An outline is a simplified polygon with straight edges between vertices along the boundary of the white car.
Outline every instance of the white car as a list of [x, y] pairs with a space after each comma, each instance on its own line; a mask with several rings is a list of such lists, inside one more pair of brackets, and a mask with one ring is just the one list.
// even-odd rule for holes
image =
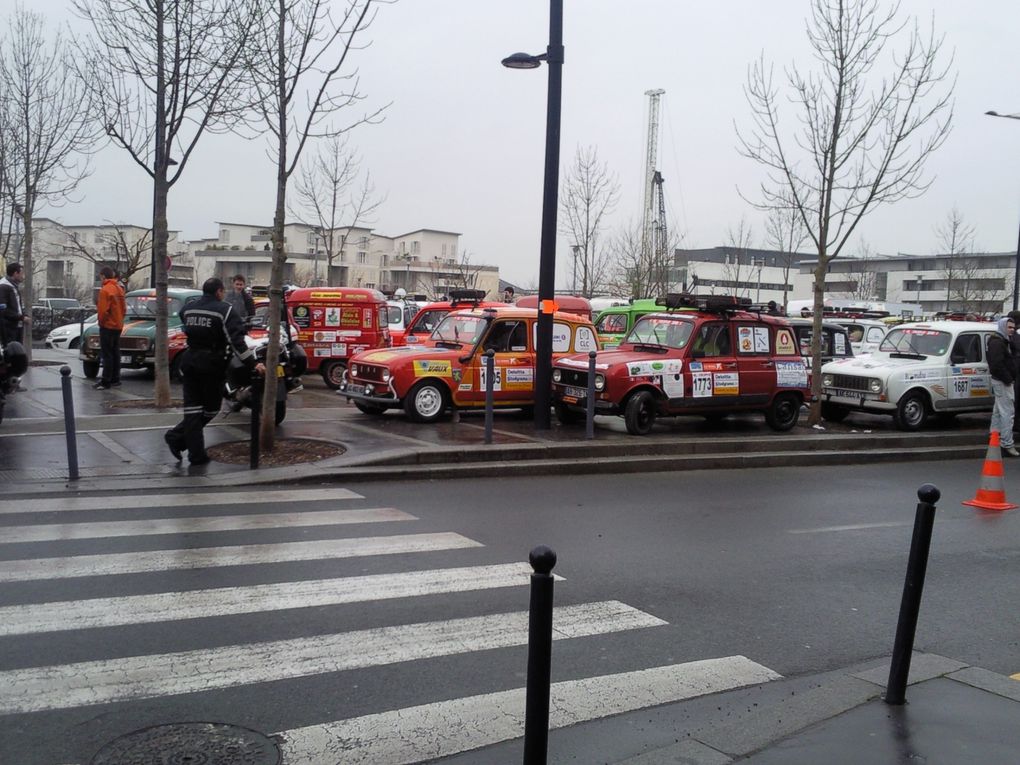
[[867, 356], [831, 362], [822, 366], [822, 417], [830, 421], [841, 422], [852, 410], [891, 414], [897, 427], [902, 430], [912, 431], [921, 428], [932, 414], [951, 416], [960, 412], [991, 411], [994, 400], [986, 354], [987, 340], [997, 331], [993, 323], [943, 321], [905, 324], [891, 328], [876, 350]]
[[87, 328], [97, 323], [97, 314], [93, 313], [85, 318], [83, 322], [75, 322], [55, 328], [45, 337], [45, 347], [57, 349], [77, 349], [80, 344], [80, 337], [83, 329]]
[[853, 351], [854, 356], [859, 356], [876, 351], [891, 327], [882, 321], [870, 319], [845, 319], [837, 318], [833, 320], [847, 329]]

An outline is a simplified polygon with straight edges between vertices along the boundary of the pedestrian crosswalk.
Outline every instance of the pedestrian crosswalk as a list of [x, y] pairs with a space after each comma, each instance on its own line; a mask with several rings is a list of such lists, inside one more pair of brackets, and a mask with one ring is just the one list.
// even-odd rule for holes
[[[423, 662], [448, 662], [447, 666], [526, 647], [528, 635], [527, 589], [532, 568], [524, 562], [493, 559], [480, 542], [451, 530], [431, 530], [409, 508], [361, 507], [372, 500], [348, 490], [298, 489], [284, 491], [144, 497], [88, 497], [5, 506], [0, 528], [0, 762], [85, 763], [110, 736], [161, 722], [179, 722], [182, 703], [221, 709], [220, 717], [240, 725], [278, 705], [274, 693], [285, 683], [309, 683], [356, 673], [360, 683], [387, 669], [409, 679]], [[373, 704], [359, 710], [357, 694], [331, 713], [332, 693], [315, 701], [312, 719], [294, 720], [281, 709], [278, 736], [286, 763], [395, 765], [423, 762], [523, 736], [524, 688], [511, 676], [492, 680], [493, 692], [440, 693], [426, 704], [385, 703], [387, 687], [372, 689]], [[779, 678], [775, 672], [741, 655], [606, 674], [593, 665], [587, 677], [553, 684], [551, 724], [554, 728]], [[667, 627], [661, 618], [614, 599], [579, 600], [571, 594], [569, 566], [561, 566], [553, 624], [556, 644], [643, 633]], [[347, 630], [317, 614], [358, 603], [363, 609]], [[273, 628], [264, 633], [230, 629], [231, 619], [270, 619]], [[346, 567], [341, 576], [316, 576], [322, 567]], [[372, 625], [384, 606], [397, 614]], [[238, 699], [256, 700], [257, 709], [238, 708]]]

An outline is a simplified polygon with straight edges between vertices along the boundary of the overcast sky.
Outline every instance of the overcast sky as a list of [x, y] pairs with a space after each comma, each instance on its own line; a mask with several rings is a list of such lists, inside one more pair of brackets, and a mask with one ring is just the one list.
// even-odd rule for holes
[[[391, 237], [424, 227], [459, 232], [473, 262], [498, 265], [503, 277], [523, 285], [537, 285], [545, 133], [547, 70], [519, 71], [502, 68], [500, 58], [515, 51], [543, 53], [548, 40], [549, 0], [400, 0], [382, 7], [371, 31], [372, 46], [356, 56], [367, 106], [392, 102], [383, 125], [359, 127], [350, 138], [386, 199], [372, 227]], [[689, 248], [721, 245], [744, 216], [753, 229], [755, 245], [765, 246], [761, 218], [738, 195], [737, 188], [754, 197], [760, 170], [737, 153], [735, 125], [749, 126], [749, 110], [742, 91], [749, 64], [761, 53], [781, 67], [806, 51], [804, 26], [809, 0], [729, 0], [719, 3], [672, 0], [565, 0], [561, 167], [567, 167], [577, 147], [592, 145], [620, 180], [621, 196], [612, 226], [640, 220], [646, 146], [647, 89], [663, 88], [659, 158], [669, 216]], [[1020, 224], [1020, 121], [984, 116], [985, 110], [1020, 114], [1020, 66], [1016, 50], [1020, 5], [1016, 0], [903, 0], [903, 12], [934, 20], [956, 62], [955, 120], [952, 136], [927, 166], [936, 181], [926, 196], [871, 213], [860, 226], [860, 235], [877, 253], [932, 253], [938, 248], [934, 229], [955, 205], [976, 231], [976, 249], [1014, 252]], [[216, 221], [271, 224], [276, 174], [261, 140], [207, 135], [170, 196], [169, 224], [190, 239], [216, 236]], [[95, 172], [80, 190], [81, 203], [42, 213], [72, 224], [114, 221], [149, 225], [152, 186], [124, 152], [109, 146], [97, 155]], [[68, 0], [34, 0], [26, 4], [56, 21], [67, 19]], [[559, 237], [558, 285], [568, 284], [569, 240]], [[7, 16], [15, 0], [0, 0], [0, 14]]]

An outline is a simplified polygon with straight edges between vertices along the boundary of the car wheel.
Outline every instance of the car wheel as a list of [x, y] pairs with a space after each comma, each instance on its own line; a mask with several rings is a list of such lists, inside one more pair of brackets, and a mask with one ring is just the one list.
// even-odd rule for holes
[[286, 417], [287, 409], [286, 400], [276, 401], [275, 412], [275, 424], [278, 425], [282, 423]]
[[412, 421], [424, 423], [431, 423], [437, 421], [444, 413], [447, 407], [447, 396], [441, 385], [435, 382], [424, 381], [417, 384], [407, 395], [404, 401], [405, 412]]
[[554, 410], [557, 418], [560, 423], [566, 425], [574, 424], [582, 419], [582, 414], [561, 402], [554, 403]]
[[915, 431], [920, 429], [928, 418], [928, 409], [927, 400], [924, 394], [915, 391], [904, 395], [900, 400], [894, 415], [894, 422], [897, 428], [904, 431]]
[[765, 413], [765, 418], [768, 425], [773, 429], [780, 432], [792, 429], [799, 419], [801, 404], [800, 400], [795, 394], [787, 393], [782, 393], [775, 396], [772, 403]]
[[647, 391], [639, 391], [629, 399], [625, 409], [624, 419], [628, 432], [633, 435], [647, 435], [651, 430], [656, 418], [656, 410], [655, 401], [651, 393]]
[[827, 421], [834, 423], [839, 423], [846, 419], [850, 412], [848, 407], [828, 402], [821, 402], [821, 417]]
[[68, 348], [69, 349], [73, 350], [78, 348], [80, 344], [80, 338], [73, 338], [69, 341]]
[[93, 379], [98, 376], [100, 369], [100, 363], [92, 361], [82, 361], [82, 367], [84, 376], [89, 379]]
[[320, 369], [320, 373], [327, 387], [333, 390], [338, 390], [343, 382], [343, 377], [346, 370], [345, 363], [338, 361], [331, 361], [323, 364]]
[[354, 404], [358, 410], [365, 414], [376, 416], [381, 415], [385, 412], [385, 408], [383, 406], [363, 403], [355, 400]]

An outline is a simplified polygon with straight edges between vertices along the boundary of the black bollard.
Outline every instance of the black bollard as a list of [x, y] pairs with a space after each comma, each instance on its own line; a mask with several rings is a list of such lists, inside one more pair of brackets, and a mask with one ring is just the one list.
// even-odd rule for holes
[[77, 480], [79, 476], [78, 461], [76, 443], [76, 427], [70, 375], [71, 371], [69, 366], [65, 365], [60, 368], [63, 401], [65, 433], [68, 459], [69, 475], [70, 480]]
[[539, 546], [530, 551], [529, 560], [534, 570], [531, 581], [524, 746], [524, 765], [545, 765], [547, 758], [550, 696], [553, 602], [554, 579], [551, 573], [557, 559], [555, 552], [547, 546]]
[[917, 491], [920, 501], [917, 507], [909, 557], [885, 699], [886, 704], [899, 705], [905, 704], [905, 694], [928, 559], [935, 514], [935, 503], [940, 499], [940, 492], [934, 485], [925, 484]]
[[594, 439], [595, 396], [596, 355], [595, 351], [589, 351], [588, 377], [586, 405], [586, 439]]
[[250, 449], [250, 469], [254, 470], [259, 468], [260, 444], [260, 417], [262, 402], [263, 387], [259, 382], [259, 378], [255, 377], [250, 387], [251, 401]]
[[490, 349], [485, 352], [484, 362], [486, 371], [485, 400], [485, 434], [484, 441], [487, 445], [492, 443], [493, 435], [494, 382], [494, 351]]

